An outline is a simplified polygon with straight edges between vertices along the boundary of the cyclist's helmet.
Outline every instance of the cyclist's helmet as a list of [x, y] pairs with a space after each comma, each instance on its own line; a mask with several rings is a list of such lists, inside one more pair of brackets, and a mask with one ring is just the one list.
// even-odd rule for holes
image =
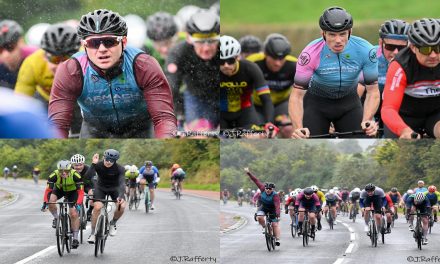
[[424, 185], [425, 184], [423, 180], [419, 180], [418, 182], [418, 186], [419, 184], [423, 184]]
[[104, 152], [104, 158], [107, 160], [113, 161], [114, 162], [119, 159], [120, 155], [118, 151], [113, 149], [109, 149]]
[[47, 29], [43, 35], [41, 42], [41, 48], [47, 52], [54, 55], [71, 55], [78, 51], [80, 47], [80, 40], [77, 33], [75, 29], [70, 26], [65, 24], [60, 23], [51, 26]]
[[356, 187], [356, 189], [355, 187], [353, 191], [356, 192], [361, 192], [360, 188]]
[[137, 173], [138, 171], [138, 169], [136, 165], [132, 165], [131, 167], [130, 165], [129, 172], [132, 173]]
[[431, 193], [437, 192], [436, 191], [436, 186], [432, 185], [428, 187], [428, 191]]
[[415, 203], [420, 203], [424, 201], [425, 200], [425, 196], [424, 194], [420, 192], [421, 193], [417, 193], [414, 198]]
[[149, 167], [147, 166], [153, 166], [153, 165], [152, 161], [145, 161], [145, 166]]
[[303, 193], [306, 195], [312, 195], [314, 192], [312, 188], [308, 187], [304, 189]]
[[335, 187], [337, 186], [333, 187], [333, 190], [338, 191], [339, 191], [339, 187]]
[[36, 46], [40, 46], [42, 37], [43, 35], [50, 26], [50, 24], [46, 23], [39, 23], [30, 27], [26, 33], [25, 36], [26, 43], [29, 45]]
[[329, 192], [329, 194], [335, 194], [335, 190], [334, 189], [330, 189]]
[[125, 165], [124, 167], [125, 171], [129, 171], [131, 167], [130, 165]]
[[242, 189], [239, 189], [240, 194], [241, 193], [245, 191], [241, 188]]
[[220, 15], [220, 1], [218, 1], [214, 3], [210, 6], [209, 10], [212, 12], [217, 13], [215, 14]]
[[220, 37], [220, 59], [227, 59], [235, 57], [239, 55], [241, 51], [241, 47], [239, 42], [234, 38], [230, 36], [224, 35]]
[[71, 165], [70, 161], [66, 160], [62, 160], [58, 162], [57, 167], [58, 170], [69, 170], [71, 169]]
[[370, 183], [366, 185], [365, 188], [366, 191], [374, 191], [375, 189], [375, 185], [371, 183]]
[[291, 191], [289, 195], [291, 197], [295, 197], [296, 196], [296, 192], [295, 191]]
[[89, 36], [94, 35], [98, 35], [107, 34], [119, 36], [127, 36], [127, 27], [126, 23], [122, 17], [118, 13], [105, 9], [97, 9], [82, 16], [78, 28], [78, 34], [80, 38], [84, 39]]
[[0, 21], [0, 47], [2, 47], [8, 44], [15, 44], [22, 35], [23, 34], [23, 30], [21, 26], [15, 21], [11, 20], [4, 20]]
[[72, 156], [70, 162], [73, 164], [84, 164], [85, 162], [85, 157], [83, 155], [79, 154], [76, 154]]
[[239, 42], [241, 46], [241, 52], [244, 53], [256, 53], [261, 52], [262, 48], [262, 41], [257, 37], [253, 35], [245, 35], [239, 39]]
[[319, 189], [316, 185], [312, 185], [310, 188], [314, 191], [312, 192], [317, 192]]
[[428, 46], [434, 46], [440, 44], [440, 22], [435, 19], [431, 19], [426, 18], [414, 21], [408, 33], [409, 39], [411, 43], [417, 47]]
[[323, 14], [320, 18], [319, 20], [319, 24], [320, 28], [324, 31], [339, 32], [351, 29], [353, 25], [353, 21], [352, 17], [345, 9], [338, 7], [331, 7], [327, 9], [326, 9]]
[[201, 8], [197, 6], [192, 5], [188, 5], [183, 7], [175, 14], [176, 23], [178, 23], [179, 29], [181, 31], [185, 31], [187, 21], [189, 20], [194, 13], [196, 13], [201, 10]]
[[410, 190], [407, 190], [407, 194], [409, 195], [414, 194], [414, 191], [412, 189], [408, 189]]
[[402, 20], [396, 19], [392, 19], [384, 22], [379, 30], [379, 34], [380, 38], [391, 38], [407, 40], [408, 39], [408, 35], [407, 35], [410, 28], [410, 24]]
[[392, 187], [394, 188], [391, 188], [391, 192], [393, 193], [397, 193], [397, 191], [398, 191], [396, 187]]
[[274, 189], [275, 188], [275, 184], [271, 182], [266, 182], [265, 184], [265, 188], [270, 188]]
[[283, 58], [291, 52], [291, 45], [287, 38], [284, 36], [280, 34], [276, 33], [272, 33], [267, 36], [265, 41], [264, 44], [264, 50], [265, 54], [274, 58]]
[[173, 164], [172, 167], [173, 171], [174, 170], [181, 167], [180, 166], [179, 164]]
[[17, 169], [17, 165], [13, 165], [13, 169]]
[[192, 15], [190, 19], [186, 22], [186, 28], [187, 32], [191, 35], [198, 33], [205, 34], [220, 34], [220, 20], [218, 15], [210, 11], [206, 10], [200, 10], [200, 11]]
[[178, 28], [173, 16], [169, 13], [165, 12], [156, 12], [147, 18], [147, 37], [154, 41], [159, 41], [169, 39], [174, 36], [177, 32]]

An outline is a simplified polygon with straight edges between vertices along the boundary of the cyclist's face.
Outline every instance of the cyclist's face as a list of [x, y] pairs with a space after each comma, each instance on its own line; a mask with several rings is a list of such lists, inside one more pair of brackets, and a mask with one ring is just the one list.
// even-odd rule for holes
[[160, 56], [164, 59], [166, 59], [168, 55], [168, 52], [175, 42], [176, 38], [174, 37], [169, 39], [160, 41], [154, 41], [153, 43], [153, 47], [159, 52]]
[[67, 177], [69, 173], [69, 170], [61, 170], [60, 172], [62, 177], [64, 178], [68, 178]]
[[285, 57], [280, 59], [278, 58], [274, 58], [270, 56], [266, 56], [266, 64], [270, 71], [275, 72], [277, 72], [281, 70], [281, 69], [284, 65], [286, 61]]
[[212, 59], [217, 53], [219, 44], [219, 40], [212, 40], [208, 39], [202, 40], [196, 40], [192, 39], [192, 44], [193, 44], [196, 55], [203, 60], [207, 61]]
[[[413, 53], [415, 53], [416, 57], [418, 61], [421, 65], [426, 67], [433, 68], [440, 64], [440, 53], [438, 54], [434, 51], [432, 51], [429, 55], [425, 55], [421, 54], [418, 48], [411, 44], [410, 46]], [[424, 184], [419, 184], [419, 187], [423, 187]]]
[[267, 194], [271, 194], [273, 191], [273, 189], [271, 188], [265, 188], [266, 195]]
[[81, 172], [84, 168], [84, 164], [83, 164], [77, 163], [79, 164], [72, 164], [73, 168], [78, 172]]
[[367, 191], [367, 195], [369, 196], [373, 196], [374, 195], [374, 191]]
[[[104, 71], [114, 66], [120, 59], [121, 55], [123, 51], [122, 44], [125, 48], [127, 40], [124, 36], [121, 41], [119, 41], [116, 45], [111, 47], [102, 43], [97, 47], [92, 46], [88, 45], [83, 42], [83, 45], [85, 45], [85, 49], [87, 53], [88, 58], [98, 67]], [[116, 36], [108, 35], [96, 35], [94, 36], [90, 36], [85, 39], [85, 41], [96, 39], [101, 39], [105, 40], [105, 38], [116, 38]]]
[[108, 160], [104, 158], [104, 166], [108, 168], [112, 166], [115, 162], [111, 160]]
[[379, 46], [382, 47], [382, 51], [387, 61], [391, 61], [396, 55], [400, 50], [408, 45], [408, 42], [405, 40], [392, 39], [388, 38], [383, 38], [385, 39], [379, 39]]
[[226, 60], [223, 62], [221, 62], [220, 69], [221, 72], [227, 76], [232, 76], [235, 72], [237, 68], [237, 60], [235, 59], [233, 63], [229, 62]]
[[344, 49], [348, 41], [349, 37], [349, 30], [345, 30], [347, 31], [338, 32], [334, 32], [324, 31], [323, 34], [324, 38], [325, 36], [327, 46], [334, 52], [337, 53], [341, 53]]
[[307, 199], [309, 199], [313, 196], [311, 195], [303, 194], [305, 195], [303, 196]]
[[20, 38], [17, 43], [9, 45], [0, 49], [0, 61], [1, 61], [14, 70], [19, 67], [21, 60], [22, 62], [21, 51], [22, 46], [23, 48], [24, 42], [22, 38]]

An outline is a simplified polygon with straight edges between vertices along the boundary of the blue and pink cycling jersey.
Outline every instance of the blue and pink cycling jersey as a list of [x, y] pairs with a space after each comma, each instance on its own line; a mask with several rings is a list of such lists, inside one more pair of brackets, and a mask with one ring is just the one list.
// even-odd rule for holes
[[330, 50], [323, 38], [316, 39], [307, 45], [300, 55], [298, 59], [295, 77], [295, 84], [303, 87], [307, 89], [309, 93], [322, 97], [333, 99], [338, 99], [357, 92], [360, 74], [363, 73], [364, 83], [368, 85], [372, 84], [378, 80], [377, 48], [373, 47], [369, 42], [359, 37], [351, 36], [347, 44], [341, 53], [335, 53]]

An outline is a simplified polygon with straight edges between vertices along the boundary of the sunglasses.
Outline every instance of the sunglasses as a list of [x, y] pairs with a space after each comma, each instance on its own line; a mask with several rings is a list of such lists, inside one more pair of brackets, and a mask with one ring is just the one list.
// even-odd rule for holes
[[272, 190], [274, 188], [264, 188], [267, 190]]
[[65, 174], [69, 173], [69, 170], [60, 170], [61, 173], [67, 173]]
[[220, 59], [220, 65], [224, 65], [226, 62], [228, 65], [232, 65], [235, 64], [236, 60], [236, 58], [230, 58], [226, 59]]
[[115, 163], [115, 160], [109, 159], [104, 159], [105, 161], [111, 163]]
[[7, 52], [12, 52], [17, 46], [18, 43], [8, 43], [4, 44], [1, 48], [0, 46], [0, 53], [1, 53], [5, 50], [9, 51]]
[[48, 53], [46, 53], [46, 58], [48, 61], [49, 62], [53, 64], [60, 64], [60, 63], [65, 61], [69, 59], [70, 57], [70, 55], [52, 55]]
[[420, 53], [424, 55], [430, 55], [432, 52], [433, 51], [437, 54], [439, 54], [440, 52], [440, 45], [436, 45], [438, 46], [428, 46], [420, 47], [418, 48]]
[[402, 50], [402, 49], [407, 47], [407, 45], [397, 45], [384, 43], [384, 49], [388, 50], [389, 51], [394, 51], [396, 48], [398, 51]]
[[123, 37], [121, 36], [117, 36], [119, 37], [112, 37], [94, 38], [86, 40], [83, 40], [83, 43], [85, 47], [93, 49], [97, 49], [99, 48], [101, 44], [103, 44], [105, 48], [109, 49], [109, 48], [117, 46], [121, 41]]
[[220, 40], [216, 39], [209, 38], [207, 39], [193, 39], [194, 44], [196, 44], [201, 45], [207, 43], [205, 44], [211, 45], [216, 43]]

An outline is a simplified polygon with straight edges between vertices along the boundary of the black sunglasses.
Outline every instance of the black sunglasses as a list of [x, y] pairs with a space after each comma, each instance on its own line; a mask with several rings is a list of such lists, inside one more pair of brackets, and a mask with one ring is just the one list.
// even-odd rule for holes
[[224, 65], [226, 62], [228, 65], [232, 65], [235, 64], [236, 60], [236, 58], [230, 58], [226, 59], [220, 59], [220, 65]]
[[106, 159], [104, 160], [111, 163], [115, 163], [115, 160], [111, 159]]
[[407, 45], [400, 45], [388, 44], [384, 42], [384, 49], [388, 50], [389, 51], [394, 51], [396, 48], [398, 51], [402, 50], [402, 49], [407, 47]]
[[267, 190], [272, 190], [274, 188], [264, 188]]
[[17, 46], [18, 43], [5, 43], [7, 44], [2, 44], [4, 45], [0, 47], [0, 53], [4, 51], [2, 50], [7, 50], [8, 52], [12, 52]]
[[432, 52], [433, 51], [437, 54], [439, 54], [440, 52], [440, 45], [436, 45], [438, 46], [428, 46], [420, 47], [418, 48], [420, 53], [424, 55], [430, 55]]
[[84, 40], [84, 43], [85, 47], [94, 49], [98, 49], [102, 43], [106, 49], [117, 46], [121, 41], [123, 37], [119, 36], [117, 37], [111, 37], [95, 38]]

